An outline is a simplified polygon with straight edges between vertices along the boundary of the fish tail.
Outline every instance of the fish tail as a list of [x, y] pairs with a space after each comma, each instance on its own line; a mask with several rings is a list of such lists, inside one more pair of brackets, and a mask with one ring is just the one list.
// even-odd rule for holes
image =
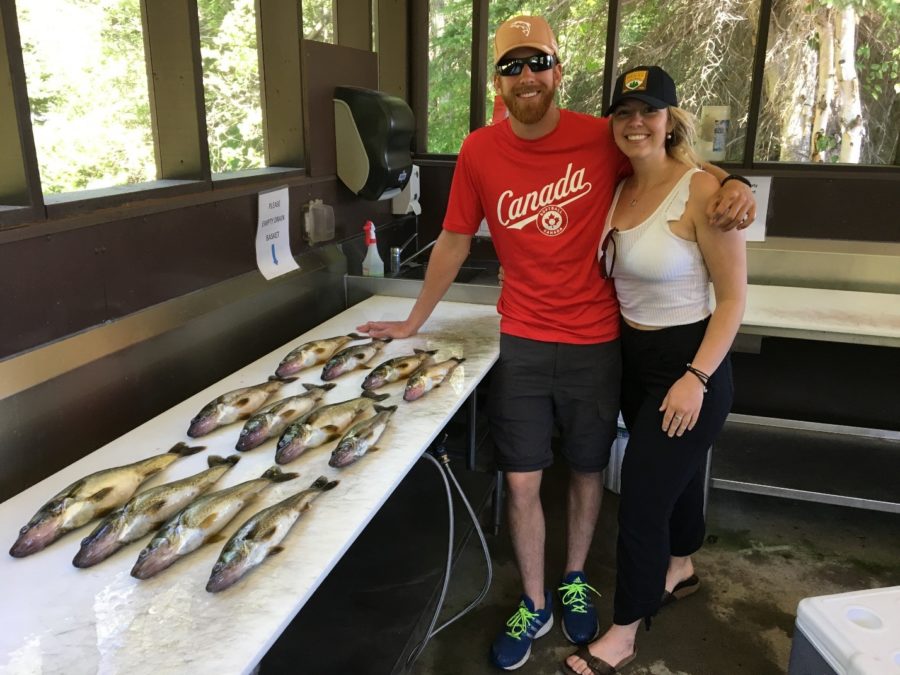
[[226, 465], [234, 466], [240, 461], [240, 457], [237, 455], [231, 455], [224, 458], [217, 455], [210, 455], [208, 458], [208, 465], [210, 469], [216, 466]]
[[460, 364], [466, 360], [465, 358], [457, 357], [451, 357], [450, 361], [451, 360], [453, 360], [457, 362], [457, 364]]
[[326, 476], [322, 475], [313, 482], [310, 487], [312, 489], [323, 489], [329, 482]]
[[303, 383], [302, 386], [309, 391], [320, 389], [326, 391], [328, 391], [336, 387], [338, 385], [335, 383], [327, 383], [323, 385], [306, 383]]
[[367, 336], [360, 335], [354, 332], [349, 333], [345, 336], [354, 340], [360, 340], [367, 339]]
[[174, 445], [167, 453], [175, 454], [184, 457], [197, 453], [206, 449], [206, 446], [189, 446], [184, 442], [180, 442]]
[[337, 486], [340, 482], [339, 480], [335, 480], [328, 482], [323, 486], [321, 487], [322, 491], [328, 491], [332, 489]]
[[426, 350], [415, 348], [413, 353], [419, 354], [423, 354], [434, 355], [440, 351], [436, 349], [434, 350]]
[[390, 394], [384, 393], [386, 394], [378, 394], [372, 391], [368, 390], [361, 394], [361, 396], [372, 399], [376, 401], [382, 401], [390, 397]]
[[374, 343], [379, 342], [385, 344], [387, 344], [393, 341], [393, 338], [389, 337], [385, 338], [373, 338], [372, 342]]
[[300, 377], [281, 377], [277, 375], [272, 375], [268, 377], [268, 381], [277, 381], [281, 382], [285, 384], [290, 383], [296, 381]]
[[288, 473], [283, 472], [279, 467], [271, 467], [264, 472], [261, 477], [276, 483], [285, 482], [296, 478], [300, 475], [294, 472]]
[[396, 411], [398, 407], [397, 405], [389, 406], [384, 406], [374, 405], [373, 407], [376, 412], [392, 412]]

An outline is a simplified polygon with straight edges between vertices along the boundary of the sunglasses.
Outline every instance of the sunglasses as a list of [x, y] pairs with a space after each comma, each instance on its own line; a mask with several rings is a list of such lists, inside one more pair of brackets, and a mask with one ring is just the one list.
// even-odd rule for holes
[[495, 69], [496, 73], [502, 76], [518, 76], [523, 71], [523, 67], [527, 65], [532, 73], [545, 71], [550, 69], [556, 64], [556, 60], [554, 56], [549, 54], [543, 53], [521, 58], [506, 58], [502, 59], [496, 64]]
[[599, 265], [600, 263], [600, 274], [603, 279], [611, 279], [613, 275], [613, 271], [616, 257], [616, 250], [614, 234], [618, 232], [617, 228], [611, 228], [601, 243]]

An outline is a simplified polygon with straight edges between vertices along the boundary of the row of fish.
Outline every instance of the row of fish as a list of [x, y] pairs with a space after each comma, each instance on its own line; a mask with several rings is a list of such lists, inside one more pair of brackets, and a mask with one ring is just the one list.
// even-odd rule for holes
[[[407, 378], [404, 400], [414, 401], [441, 384], [464, 359], [454, 358], [435, 364], [436, 350], [414, 350], [414, 354], [389, 359], [371, 371], [362, 383], [362, 396], [323, 406], [323, 396], [337, 385], [327, 381], [368, 364], [391, 339], [379, 340], [341, 350], [349, 342], [365, 338], [353, 334], [309, 342], [291, 351], [280, 363], [275, 375], [263, 383], [230, 391], [207, 404], [192, 420], [187, 434], [195, 439], [219, 427], [246, 419], [235, 448], [245, 452], [278, 435], [276, 463], [287, 464], [308, 449], [339, 438], [328, 465], [341, 469], [374, 450], [397, 407], [377, 405], [389, 396], [372, 390]], [[208, 470], [135, 494], [144, 482], [180, 458], [206, 449], [179, 442], [167, 452], [130, 464], [90, 474], [59, 492], [22, 528], [9, 554], [20, 558], [42, 550], [63, 535], [98, 518], [103, 519], [83, 541], [72, 563], [84, 569], [100, 562], [127, 545], [156, 530], [148, 545], [142, 550], [131, 572], [135, 578], [147, 579], [204, 544], [217, 540], [218, 533], [268, 486], [298, 477], [273, 466], [258, 478], [209, 494], [204, 494], [239, 461], [239, 457], [208, 457]], [[308, 509], [315, 498], [339, 484], [322, 476], [307, 488], [254, 515], [227, 541], [212, 571], [206, 590], [215, 592], [228, 587], [268, 557], [282, 550], [280, 544], [300, 515]], [[295, 373], [324, 363], [321, 384], [303, 384], [306, 392], [265, 404], [287, 384], [296, 381]]]
[[[135, 578], [146, 579], [167, 568], [180, 558], [215, 540], [219, 532], [269, 486], [298, 478], [298, 473], [285, 473], [273, 466], [259, 477], [209, 494], [204, 494], [240, 460], [238, 456], [208, 458], [208, 469], [183, 479], [161, 485], [134, 495], [142, 483], [179, 458], [203, 450], [202, 446], [190, 447], [180, 443], [167, 452], [138, 462], [93, 473], [67, 487], [44, 505], [22, 530], [9, 553], [15, 557], [23, 557], [39, 551], [65, 534], [100, 517], [104, 518], [83, 541], [72, 562], [76, 567], [87, 568], [104, 560], [125, 546], [156, 530], [148, 545], [141, 551], [131, 573]], [[227, 588], [271, 555], [283, 549], [279, 545], [293, 525], [318, 495], [335, 487], [339, 483], [322, 476], [309, 487], [261, 511], [246, 521], [226, 543], [210, 576], [207, 590], [214, 592]]]

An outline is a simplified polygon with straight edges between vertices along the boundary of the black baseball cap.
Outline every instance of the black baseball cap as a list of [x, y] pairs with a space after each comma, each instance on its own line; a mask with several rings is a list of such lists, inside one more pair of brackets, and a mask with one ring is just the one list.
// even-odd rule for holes
[[658, 109], [666, 108], [671, 106], [678, 107], [677, 97], [675, 84], [671, 77], [661, 68], [657, 66], [638, 66], [625, 71], [618, 78], [614, 87], [611, 103], [605, 113], [607, 117], [624, 99], [633, 98], [644, 102]]

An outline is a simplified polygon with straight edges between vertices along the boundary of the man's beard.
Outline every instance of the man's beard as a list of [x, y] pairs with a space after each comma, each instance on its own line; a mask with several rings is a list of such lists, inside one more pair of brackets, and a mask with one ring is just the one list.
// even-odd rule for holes
[[[515, 88], [511, 91], [502, 95], [505, 104], [511, 116], [523, 124], [534, 124], [540, 121], [544, 116], [553, 102], [555, 95], [555, 87], [549, 90], [544, 87], [523, 86]], [[537, 91], [539, 96], [524, 100], [518, 98], [516, 94]]]

